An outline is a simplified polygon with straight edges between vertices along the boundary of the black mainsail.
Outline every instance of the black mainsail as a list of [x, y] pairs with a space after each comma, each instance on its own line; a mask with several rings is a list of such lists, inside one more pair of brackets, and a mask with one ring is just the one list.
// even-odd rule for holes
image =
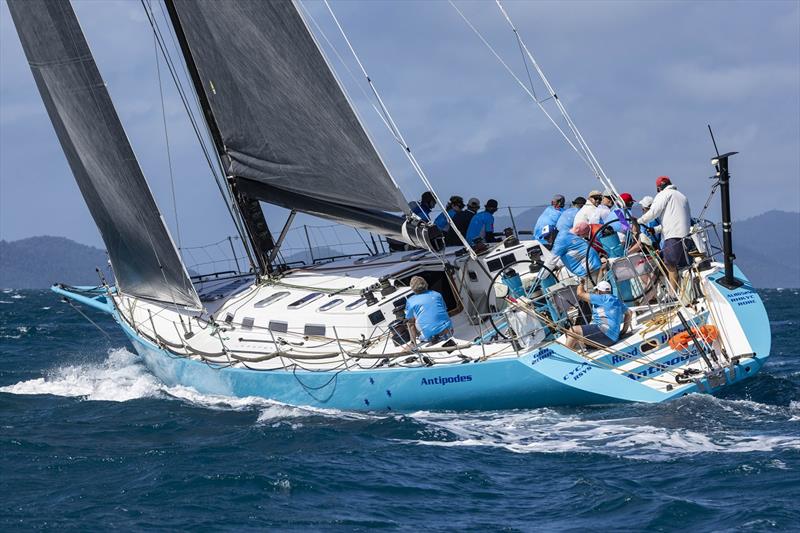
[[392, 213], [408, 212], [407, 202], [389, 174], [295, 6], [288, 0], [219, 0], [215, 1], [167, 0], [167, 7], [201, 102], [207, 106], [204, 112], [227, 172], [247, 195], [271, 203], [418, 243], [423, 233], [405, 224], [406, 218]]
[[136, 159], [72, 8], [68, 0], [8, 0], [9, 8], [36, 83], [72, 171], [106, 246], [119, 290], [136, 297], [200, 308], [200, 301], [171, 238]]

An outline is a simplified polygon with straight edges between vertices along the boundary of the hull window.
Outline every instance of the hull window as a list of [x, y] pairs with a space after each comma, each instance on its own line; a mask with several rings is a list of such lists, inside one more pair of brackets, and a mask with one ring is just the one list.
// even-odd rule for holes
[[349, 304], [344, 308], [347, 310], [352, 310], [357, 308], [364, 304], [366, 300], [366, 299], [362, 297], [357, 300]]
[[254, 307], [258, 308], [262, 308], [267, 306], [275, 302], [284, 298], [290, 294], [288, 291], [282, 291], [273, 294], [255, 303]]
[[339, 305], [345, 300], [341, 299], [338, 299], [338, 298], [330, 301], [324, 304], [318, 308], [318, 311], [322, 312], [327, 311]]
[[314, 292], [307, 295], [300, 299], [295, 301], [288, 305], [288, 309], [298, 309], [303, 307], [316, 300], [322, 296], [322, 293], [318, 292]]

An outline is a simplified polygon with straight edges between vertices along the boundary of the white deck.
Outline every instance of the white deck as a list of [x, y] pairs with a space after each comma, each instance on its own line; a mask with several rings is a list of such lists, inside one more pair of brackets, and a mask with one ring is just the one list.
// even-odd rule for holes
[[[358, 370], [389, 367], [457, 363], [523, 355], [538, 347], [518, 351], [511, 342], [500, 337], [490, 340], [495, 330], [488, 321], [475, 319], [475, 308], [485, 312], [489, 278], [469, 256], [456, 257], [453, 249], [444, 259], [455, 267], [449, 277], [456, 300], [450, 315], [454, 326], [456, 347], [447, 351], [440, 345], [420, 345], [418, 352], [392, 343], [389, 325], [394, 319], [393, 307], [412, 293], [403, 281], [422, 272], [445, 274], [442, 261], [430, 253], [404, 252], [361, 259], [346, 259], [291, 271], [279, 278], [256, 285], [247, 279], [239, 286], [229, 280], [201, 285], [201, 295], [212, 296], [202, 314], [120, 295], [115, 298], [124, 319], [140, 333], [178, 354], [219, 364], [259, 370], [298, 368], [312, 370]], [[609, 353], [620, 353], [639, 347], [639, 352], [619, 359], [613, 364], [614, 372], [628, 376], [639, 368], [659, 364], [654, 361], [673, 353], [666, 342], [646, 354], [641, 353], [642, 342], [681, 324], [675, 316], [656, 332], [649, 328], [654, 308], [634, 308], [633, 332], [607, 351], [595, 350], [584, 355], [588, 359], [597, 359]], [[677, 386], [674, 376], [687, 368], [706, 370], [701, 358], [697, 357], [639, 379], [640, 383], [662, 391]], [[498, 247], [480, 258], [484, 265], [498, 266], [497, 260], [527, 259], [527, 250], [537, 243], [528, 240], [515, 247]], [[705, 299], [701, 299], [693, 307], [681, 309], [688, 321], [704, 322], [709, 314]], [[368, 306], [361, 290], [379, 287], [382, 280], [394, 287], [381, 296], [380, 289], [373, 291], [377, 301]], [[220, 297], [219, 286], [228, 286], [228, 292]], [[599, 366], [612, 367], [609, 363], [598, 362]], [[498, 270], [488, 269], [493, 276]]]

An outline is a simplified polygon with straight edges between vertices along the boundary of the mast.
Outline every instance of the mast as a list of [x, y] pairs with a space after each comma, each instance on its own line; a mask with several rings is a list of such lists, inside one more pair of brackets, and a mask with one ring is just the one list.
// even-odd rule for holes
[[[267, 258], [275, 245], [262, 210], [258, 200], [251, 197], [243, 192], [237, 187], [235, 176], [227, 175], [226, 181], [237, 208], [237, 212], [244, 222], [246, 232], [259, 269], [262, 273], [271, 272], [271, 265]], [[223, 138], [206, 93], [184, 31], [177, 13], [173, 0], [165, 0], [165, 4], [193, 84], [200, 106], [218, 155], [221, 159], [228, 158]]]

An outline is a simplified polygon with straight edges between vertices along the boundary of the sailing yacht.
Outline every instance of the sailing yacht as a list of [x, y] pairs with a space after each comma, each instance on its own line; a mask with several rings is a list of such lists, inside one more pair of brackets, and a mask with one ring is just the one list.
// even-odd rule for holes
[[[770, 354], [770, 329], [762, 300], [733, 261], [728, 194], [730, 153], [713, 157], [723, 204], [723, 244], [720, 249], [714, 224], [699, 219], [692, 238], [701, 244], [676, 291], [667, 283], [659, 256], [652, 250], [628, 253], [632, 228], [620, 238], [604, 224], [590, 243], [602, 250], [610, 266], [604, 277], [633, 312], [631, 332], [606, 348], [583, 339], [583, 348], [569, 349], [564, 343], [570, 326], [585, 320], [576, 298], [577, 279], [564, 268], [547, 268], [548, 248], [513, 233], [499, 242], [446, 247], [439, 229], [414, 215], [359, 120], [301, 13], [294, 2], [165, 0], [166, 9], [203, 116], [194, 126], [208, 129], [226, 203], [248, 248], [250, 272], [191, 277], [172, 239], [131, 148], [69, 0], [8, 0], [10, 11], [41, 96], [83, 196], [105, 243], [115, 278], [94, 287], [52, 286], [56, 294], [112, 316], [152, 373], [168, 385], [184, 385], [209, 394], [262, 397], [289, 404], [355, 410], [393, 411], [498, 409], [625, 402], [662, 402], [693, 393], [715, 393], [757, 374]], [[278, 251], [296, 212], [318, 216], [404, 243], [405, 250], [293, 267], [280, 263]], [[412, 276], [422, 276], [443, 297], [453, 324], [454, 337], [431, 343], [411, 344], [403, 316]], [[290, 209], [290, 220], [276, 240], [270, 232], [260, 201]], [[386, 120], [424, 181], [431, 186], [375, 91]], [[596, 178], [619, 195], [596, 164]]]

